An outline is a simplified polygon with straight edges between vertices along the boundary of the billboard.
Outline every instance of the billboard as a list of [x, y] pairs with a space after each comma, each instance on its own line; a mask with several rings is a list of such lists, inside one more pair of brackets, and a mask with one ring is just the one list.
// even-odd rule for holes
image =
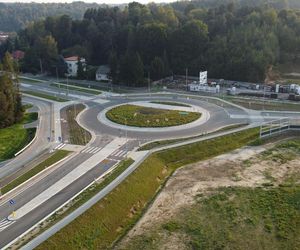
[[199, 83], [202, 84], [207, 84], [207, 71], [202, 71], [204, 72], [200, 72], [199, 75]]

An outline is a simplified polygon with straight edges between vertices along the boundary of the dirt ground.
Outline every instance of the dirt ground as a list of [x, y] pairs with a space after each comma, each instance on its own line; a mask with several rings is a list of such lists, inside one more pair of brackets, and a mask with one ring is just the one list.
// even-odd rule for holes
[[[175, 215], [183, 206], [194, 204], [196, 195], [200, 193], [205, 195], [210, 193], [217, 188], [222, 187], [236, 186], [243, 187], [249, 187], [260, 186], [264, 184], [272, 182], [276, 186], [284, 179], [296, 171], [300, 171], [299, 165], [300, 155], [295, 158], [285, 163], [274, 161], [275, 160], [264, 156], [260, 153], [275, 146], [269, 143], [269, 145], [257, 147], [246, 147], [212, 159], [183, 167], [177, 170], [169, 180], [166, 185], [145, 214], [123, 240], [118, 244], [117, 249], [126, 247], [126, 243], [133, 237], [143, 234], [152, 228]], [[171, 237], [166, 240], [168, 246], [178, 246], [178, 240], [181, 237]]]

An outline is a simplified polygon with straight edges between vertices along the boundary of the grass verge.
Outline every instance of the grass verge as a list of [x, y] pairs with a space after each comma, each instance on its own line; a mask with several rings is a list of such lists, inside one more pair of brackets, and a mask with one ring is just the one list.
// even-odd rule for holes
[[162, 127], [175, 126], [189, 123], [194, 121], [201, 117], [201, 114], [197, 112], [184, 112], [176, 110], [159, 109], [126, 104], [128, 105], [123, 105], [113, 108], [106, 113], [106, 117], [110, 120], [119, 124], [138, 127]]
[[32, 235], [28, 235], [26, 239], [21, 239], [21, 241], [16, 243], [17, 246], [20, 247], [24, 245], [37, 236], [37, 233], [40, 234], [68, 215], [86, 202], [107, 186], [122, 173], [132, 164], [133, 164], [134, 160], [130, 158], [127, 158], [119, 163], [116, 168], [99, 182], [97, 182], [92, 185], [73, 200], [65, 207], [58, 211], [45, 221], [39, 228], [38, 232], [35, 230]]
[[82, 145], [86, 145], [91, 139], [91, 134], [79, 125], [75, 119], [80, 112], [84, 109], [84, 105], [80, 104], [81, 105], [76, 105], [76, 108], [74, 105], [67, 107], [66, 111], [67, 123], [67, 127], [69, 136], [69, 140], [71, 144]]
[[175, 106], [186, 107], [191, 107], [190, 105], [182, 103], [175, 102], [161, 101], [151, 101], [150, 103], [158, 104], [167, 105]]
[[300, 111], [300, 105], [295, 103], [288, 103], [267, 101], [259, 100], [245, 99], [233, 98], [228, 99], [228, 100], [235, 104], [236, 104], [249, 109], [260, 110], [282, 111]]
[[91, 94], [97, 95], [102, 93], [101, 91], [92, 89], [85, 88], [73, 85], [69, 86], [71, 85], [59, 84], [55, 83], [51, 83], [50, 86], [51, 86], [62, 89], [66, 89], [82, 92], [86, 93]]
[[9, 159], [13, 157], [14, 157], [15, 153], [16, 153], [28, 144], [34, 137], [36, 130], [35, 128], [25, 129], [21, 124], [17, 124], [6, 128], [0, 129], [0, 161], [8, 160]]
[[25, 113], [21, 121], [22, 125], [23, 124], [31, 123], [37, 120], [38, 118], [38, 114], [37, 112], [34, 112], [30, 113]]
[[54, 96], [43, 93], [31, 91], [22, 91], [23, 93], [38, 97], [50, 100], [61, 102], [66, 102], [70, 100], [59, 97]]
[[1, 188], [2, 194], [4, 194], [8, 192], [14, 188], [18, 186], [29, 179], [37, 174], [46, 168], [52, 165], [62, 159], [66, 157], [70, 152], [70, 151], [63, 150], [59, 150], [57, 151], [47, 159], [31, 169], [27, 172], [19, 177], [15, 179], [11, 182], [9, 183], [5, 186]]
[[176, 148], [155, 153], [149, 157], [123, 182], [103, 199], [60, 231], [43, 243], [36, 249], [107, 249], [111, 247], [113, 243], [130, 229], [140, 217], [167, 179], [177, 168], [189, 163], [197, 162], [232, 150], [248, 144], [258, 136], [258, 129], [255, 128], [206, 141], [199, 142]]
[[207, 134], [203, 134], [196, 136], [191, 137], [174, 139], [162, 140], [151, 142], [142, 146], [137, 150], [139, 151], [150, 150], [154, 148], [160, 147], [177, 143], [182, 142], [188, 140], [200, 138], [204, 136], [210, 135], [224, 131], [225, 131], [242, 127], [248, 125], [246, 124], [233, 124], [235, 125], [230, 125], [213, 132]]

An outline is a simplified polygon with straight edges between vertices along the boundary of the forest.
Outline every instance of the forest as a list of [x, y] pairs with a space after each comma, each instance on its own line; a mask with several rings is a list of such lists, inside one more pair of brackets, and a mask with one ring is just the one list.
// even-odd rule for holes
[[5, 53], [5, 55], [0, 66], [0, 128], [7, 127], [18, 122], [22, 119], [24, 110], [23, 109], [21, 99], [21, 95], [19, 91], [19, 88], [17, 74], [17, 65], [12, 59], [11, 55], [9, 53]]
[[17, 31], [21, 29], [26, 27], [30, 22], [45, 18], [49, 16], [61, 15], [66, 14], [75, 19], [81, 19], [83, 16], [85, 11], [90, 8], [97, 8], [101, 6], [95, 3], [91, 4], [82, 2], [64, 3], [26, 3], [19, 2], [15, 3], [0, 3], [0, 31], [9, 32]]
[[[68, 15], [53, 16], [31, 23], [24, 29], [20, 30], [15, 38], [10, 39], [0, 47], [0, 56], [6, 51], [11, 51], [18, 49], [25, 51], [25, 59], [20, 62], [22, 71], [36, 73], [40, 71], [41, 62], [45, 71], [54, 72], [55, 68], [63, 69], [63, 63], [62, 56], [78, 55], [86, 58], [89, 65], [110, 64], [110, 75], [113, 81], [133, 86], [145, 85], [148, 74], [153, 81], [174, 74], [184, 74], [186, 67], [190, 75], [197, 75], [200, 70], [208, 70], [210, 78], [219, 78], [257, 82], [264, 81], [266, 72], [270, 66], [288, 63], [299, 63], [300, 47], [300, 9], [297, 9], [297, 1], [273, 1], [271, 5], [265, 3], [269, 1], [258, 0], [253, 2], [264, 4], [245, 5], [243, 0], [231, 2], [226, 5], [204, 6], [212, 1], [204, 1], [192, 2], [177, 2], [170, 5], [157, 5], [153, 3], [146, 5], [133, 2], [124, 7], [104, 7], [87, 9], [81, 20], [74, 19]], [[278, 2], [287, 4], [279, 6]], [[287, 8], [294, 4], [293, 9]]]

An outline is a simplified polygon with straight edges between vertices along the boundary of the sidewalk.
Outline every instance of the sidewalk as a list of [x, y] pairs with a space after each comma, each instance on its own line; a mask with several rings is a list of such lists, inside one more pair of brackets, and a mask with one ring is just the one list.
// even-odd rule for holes
[[112, 153], [126, 143], [126, 139], [122, 138], [117, 138], [107, 145], [100, 151], [81, 164], [76, 168], [50, 187], [23, 206], [16, 211], [15, 212], [15, 216], [9, 216], [9, 220], [17, 220], [36, 208], [61, 191], [66, 187], [72, 183], [92, 169], [98, 164], [105, 159]]

